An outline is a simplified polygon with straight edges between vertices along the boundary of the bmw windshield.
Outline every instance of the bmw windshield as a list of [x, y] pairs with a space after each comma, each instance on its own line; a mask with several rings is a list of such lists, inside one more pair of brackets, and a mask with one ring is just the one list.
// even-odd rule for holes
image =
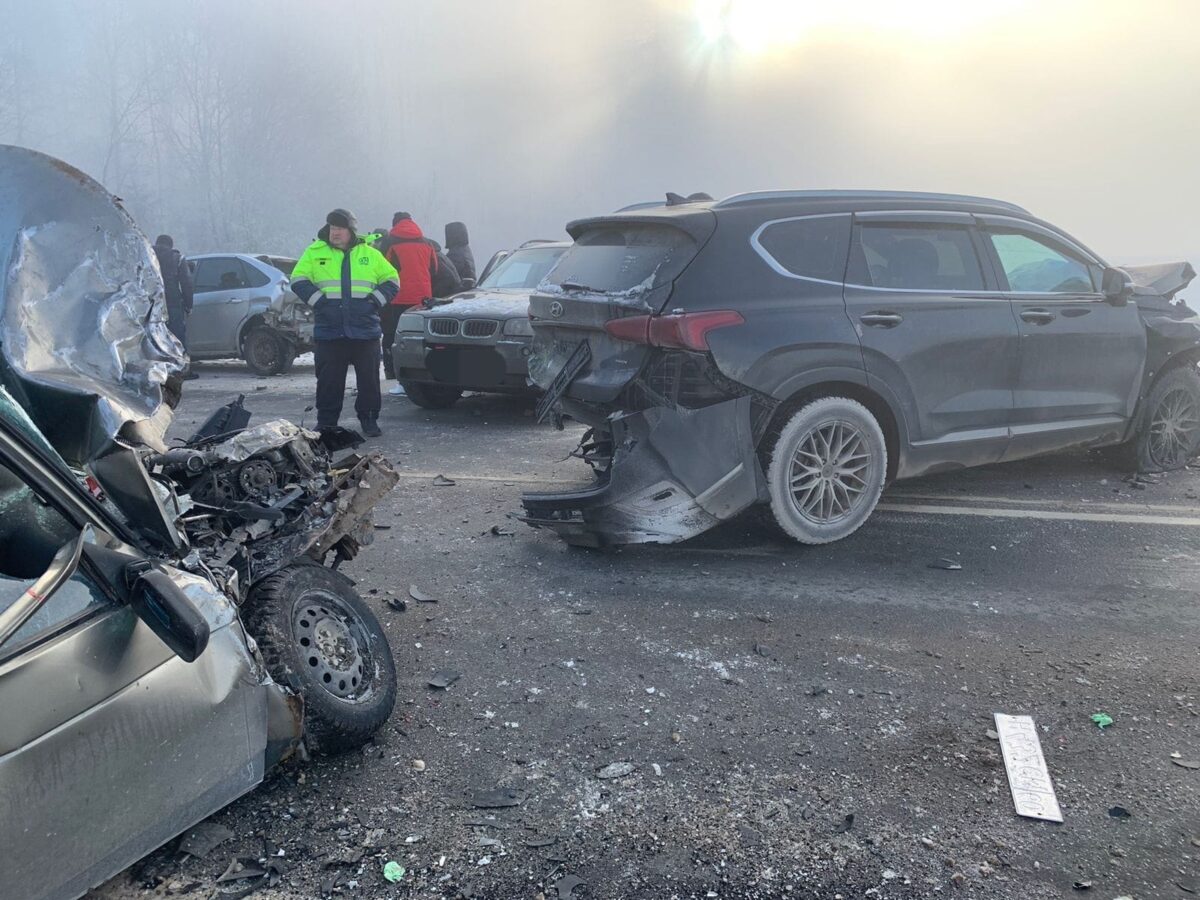
[[565, 251], [567, 247], [536, 247], [516, 250], [497, 265], [477, 287], [483, 289], [532, 290], [542, 281]]

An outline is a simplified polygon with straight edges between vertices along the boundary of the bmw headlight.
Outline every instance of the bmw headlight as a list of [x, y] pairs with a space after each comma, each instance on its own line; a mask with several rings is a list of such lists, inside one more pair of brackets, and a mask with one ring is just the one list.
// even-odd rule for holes
[[402, 314], [398, 321], [397, 330], [403, 332], [425, 332], [425, 317], [418, 314]]
[[533, 331], [531, 320], [527, 317], [511, 318], [505, 322], [503, 331], [505, 335], [522, 336], [533, 336]]

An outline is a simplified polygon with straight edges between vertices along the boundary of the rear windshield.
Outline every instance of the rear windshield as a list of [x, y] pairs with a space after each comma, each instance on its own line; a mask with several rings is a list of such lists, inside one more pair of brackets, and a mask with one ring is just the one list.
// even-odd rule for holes
[[521, 289], [532, 290], [542, 281], [567, 248], [563, 247], [517, 249], [499, 263], [479, 284], [478, 288], [503, 289]]
[[613, 223], [593, 227], [580, 234], [548, 276], [544, 284], [568, 290], [589, 290], [606, 293], [644, 292], [675, 279], [696, 253], [696, 244], [688, 234], [670, 226]]

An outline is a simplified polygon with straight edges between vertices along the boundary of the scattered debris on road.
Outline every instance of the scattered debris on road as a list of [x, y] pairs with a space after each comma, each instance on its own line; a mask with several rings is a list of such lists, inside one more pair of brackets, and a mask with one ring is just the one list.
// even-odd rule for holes
[[1103, 730], [1105, 728], [1114, 724], [1114, 719], [1106, 713], [1100, 712], [1090, 716], [1091, 721], [1097, 725], [1099, 729]]
[[451, 669], [443, 669], [437, 671], [429, 679], [427, 683], [430, 687], [437, 689], [446, 689], [461, 677], [461, 673]]
[[456, 481], [440, 474], [433, 479], [433, 485], [441, 487], [448, 486], [456, 486]]

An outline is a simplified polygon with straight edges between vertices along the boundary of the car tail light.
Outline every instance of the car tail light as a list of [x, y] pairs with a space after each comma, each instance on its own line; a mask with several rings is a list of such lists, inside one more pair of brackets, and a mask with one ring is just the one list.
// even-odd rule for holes
[[745, 323], [741, 313], [730, 310], [720, 310], [662, 316], [636, 316], [609, 320], [605, 324], [606, 333], [618, 340], [664, 348], [681, 349], [704, 352], [709, 349], [707, 335], [711, 330]]

